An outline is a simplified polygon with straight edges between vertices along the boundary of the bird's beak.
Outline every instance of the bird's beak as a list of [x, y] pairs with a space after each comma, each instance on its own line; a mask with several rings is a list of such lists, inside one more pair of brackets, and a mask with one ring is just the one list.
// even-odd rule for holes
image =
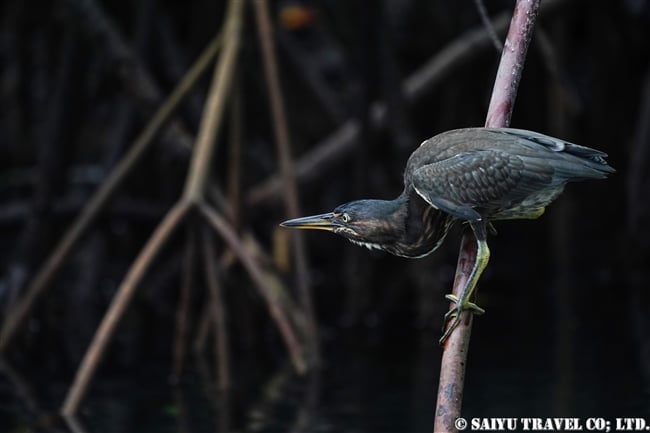
[[301, 229], [310, 229], [332, 231], [336, 228], [341, 226], [332, 212], [323, 214], [298, 218], [285, 221], [279, 224], [283, 227]]

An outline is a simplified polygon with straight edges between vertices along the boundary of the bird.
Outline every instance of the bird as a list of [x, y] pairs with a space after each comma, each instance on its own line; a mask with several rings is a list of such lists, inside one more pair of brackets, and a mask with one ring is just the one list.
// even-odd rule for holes
[[446, 131], [426, 140], [410, 155], [403, 174], [404, 188], [400, 195], [392, 200], [361, 199], [338, 206], [332, 212], [287, 220], [279, 224], [285, 228], [326, 230], [342, 236], [355, 244], [407, 258], [421, 258], [430, 254], [440, 247], [454, 222], [462, 221], [470, 226], [477, 243], [476, 260], [465, 284], [458, 297], [449, 293], [446, 298], [454, 304], [444, 318], [441, 346], [458, 325], [465, 310], [480, 315], [485, 311], [471, 300], [479, 279], [491, 258], [487, 242], [488, 232], [495, 233], [492, 222], [513, 219], [536, 219], [544, 213], [546, 207], [560, 195], [568, 182], [605, 178], [616, 171], [606, 161], [607, 153], [532, 131], [510, 128], [473, 127]]

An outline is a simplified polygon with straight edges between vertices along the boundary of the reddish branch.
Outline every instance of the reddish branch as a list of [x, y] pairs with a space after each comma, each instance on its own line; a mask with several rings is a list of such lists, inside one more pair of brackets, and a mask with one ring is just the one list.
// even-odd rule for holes
[[[502, 54], [487, 115], [486, 127], [504, 127], [509, 125], [520, 78], [539, 7], [540, 0], [518, 0], [513, 15]], [[465, 372], [472, 320], [472, 314], [465, 314], [464, 319], [448, 339], [443, 353], [434, 425], [434, 432], [454, 432], [458, 431], [454, 423], [460, 416]], [[452, 292], [458, 297], [476, 260], [476, 240], [469, 229], [463, 236], [454, 284]]]

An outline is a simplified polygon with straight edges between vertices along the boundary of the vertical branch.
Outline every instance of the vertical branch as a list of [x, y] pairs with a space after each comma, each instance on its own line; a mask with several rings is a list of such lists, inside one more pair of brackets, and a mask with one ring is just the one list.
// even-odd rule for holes
[[245, 268], [266, 302], [271, 317], [275, 322], [285, 343], [296, 372], [303, 375], [307, 369], [300, 341], [296, 336], [291, 322], [287, 316], [279, 299], [280, 295], [274, 292], [272, 285], [265, 276], [255, 259], [247, 252], [245, 247], [226, 220], [209, 206], [200, 202], [198, 208], [207, 221], [229, 246]]
[[[466, 364], [472, 325], [473, 314], [467, 313], [459, 324], [446, 341], [441, 362], [434, 426], [434, 432], [458, 432], [454, 424], [461, 413]], [[462, 237], [453, 288], [453, 293], [457, 295], [461, 292], [468, 279], [476, 259], [476, 240], [471, 230], [466, 230]]]
[[[264, 62], [264, 67], [269, 93], [270, 104], [277, 147], [280, 158], [281, 175], [285, 191], [283, 195], [289, 219], [298, 217], [300, 213], [298, 194], [291, 152], [291, 148], [284, 105], [283, 97], [280, 86], [273, 34], [268, 11], [268, 2], [264, 0], [255, 0], [254, 4], [259, 38]], [[306, 333], [312, 358], [310, 361], [318, 362], [318, 344], [312, 297], [309, 284], [309, 278], [304, 243], [302, 234], [298, 232], [291, 233], [293, 243], [296, 268], [299, 297], [308, 319]]]
[[215, 352], [217, 364], [216, 375], [216, 379], [217, 389], [222, 392], [231, 387], [229, 375], [230, 370], [229, 361], [228, 338], [225, 310], [223, 304], [223, 298], [221, 285], [219, 281], [220, 277], [217, 268], [217, 259], [214, 247], [212, 234], [207, 227], [203, 227], [202, 236], [203, 255], [205, 259], [205, 278], [210, 294], [209, 308], [212, 312], [210, 321], [214, 324]]
[[541, 0], [518, 0], [513, 13], [510, 26], [505, 42], [495, 81], [486, 119], [486, 127], [505, 127], [509, 125], [528, 48], [533, 31], [539, 6]]
[[173, 379], [178, 383], [184, 367], [187, 350], [187, 342], [191, 304], [191, 296], [194, 283], [194, 275], [196, 256], [196, 233], [192, 224], [187, 224], [186, 231], [187, 236], [183, 261], [181, 282], [179, 298], [176, 315], [176, 332], [173, 353]]
[[229, 135], [229, 151], [227, 189], [227, 201], [230, 205], [227, 214], [232, 224], [238, 229], [238, 225], [241, 205], [241, 164], [243, 121], [242, 117], [243, 107], [243, 98], [240, 86], [240, 80], [236, 80], [233, 87], [233, 93], [231, 97]]
[[193, 348], [194, 351], [197, 356], [202, 356], [202, 351], [204, 350], [210, 331], [210, 326], [213, 320], [211, 304], [204, 304], [198, 318], [196, 330], [194, 333]]
[[175, 204], [155, 231], [129, 270], [98, 329], [77, 373], [73, 384], [63, 404], [62, 411], [63, 415], [70, 415], [76, 412], [98, 365], [119, 321], [127, 307], [139, 282], [164, 243], [175, 228], [182, 222], [193, 202], [201, 199], [208, 173], [210, 158], [214, 149], [215, 137], [221, 123], [222, 115], [226, 100], [227, 89], [234, 71], [236, 55], [238, 50], [243, 0], [230, 0], [224, 27], [224, 42], [223, 51], [216, 66], [213, 80], [192, 159], [183, 198]]
[[183, 197], [191, 201], [197, 201], [203, 198], [204, 191], [215, 146], [216, 135], [220, 128], [223, 118], [223, 114], [227, 101], [227, 94], [230, 88], [236, 66], [236, 62], [240, 41], [240, 33], [242, 22], [244, 0], [230, 0], [224, 30], [224, 41], [221, 56], [215, 69], [211, 87], [203, 114], [190, 165], [189, 173], [185, 187]]
[[[518, 0], [516, 4], [502, 54], [487, 115], [486, 127], [505, 127], [509, 124], [526, 55], [538, 11], [540, 0]], [[458, 431], [454, 423], [460, 415], [462, 400], [466, 362], [471, 332], [472, 314], [466, 314], [464, 319], [448, 339], [443, 352], [434, 425], [434, 432], [449, 431]], [[476, 259], [476, 239], [469, 229], [463, 235], [452, 293], [458, 296], [463, 288]]]

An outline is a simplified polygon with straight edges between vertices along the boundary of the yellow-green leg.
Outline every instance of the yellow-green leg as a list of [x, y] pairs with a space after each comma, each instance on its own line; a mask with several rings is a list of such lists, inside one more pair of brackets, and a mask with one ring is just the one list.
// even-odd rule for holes
[[469, 310], [475, 314], [483, 314], [485, 311], [481, 307], [470, 301], [481, 275], [489, 262], [490, 252], [486, 240], [486, 226], [483, 221], [469, 222], [477, 239], [477, 247], [476, 260], [464, 287], [461, 292], [459, 298], [450, 293], [444, 297], [456, 305], [445, 315], [445, 325], [451, 320], [440, 340], [440, 344], [443, 345], [449, 336], [460, 322], [462, 314], [465, 310]]

